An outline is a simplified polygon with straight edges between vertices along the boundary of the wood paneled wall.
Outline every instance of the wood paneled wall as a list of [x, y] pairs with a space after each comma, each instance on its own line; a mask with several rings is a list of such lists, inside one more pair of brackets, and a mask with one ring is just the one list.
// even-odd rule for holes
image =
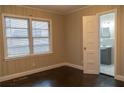
[[[55, 14], [42, 11], [25, 7], [19, 6], [0, 6], [0, 37], [0, 75], [3, 76], [12, 74], [26, 71], [31, 70], [38, 68], [42, 68], [42, 67], [51, 65], [66, 61], [63, 59], [64, 52], [64, 39], [63, 22], [63, 16]], [[4, 60], [4, 49], [2, 33], [3, 32], [2, 25], [2, 15], [3, 13], [8, 14], [23, 16], [30, 16], [34, 17], [41, 18], [51, 19], [52, 21], [52, 32], [53, 48], [53, 53], [49, 54], [41, 55], [34, 56], [21, 58], [19, 59], [15, 59], [7, 61]], [[35, 67], [34, 65], [35, 63]]]

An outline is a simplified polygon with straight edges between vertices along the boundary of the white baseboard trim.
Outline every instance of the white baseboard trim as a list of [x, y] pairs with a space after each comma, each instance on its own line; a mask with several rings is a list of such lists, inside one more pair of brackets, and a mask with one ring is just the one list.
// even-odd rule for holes
[[[81, 66], [69, 63], [65, 62], [66, 63], [61, 63], [49, 66], [36, 69], [32, 70], [19, 73], [9, 75], [0, 77], [0, 82], [12, 79], [24, 76], [36, 73], [48, 70], [56, 68], [63, 66], [67, 66], [75, 68], [81, 70], [83, 70], [83, 66]], [[124, 81], [124, 76], [120, 75], [116, 75], [115, 79], [119, 80]]]
[[83, 66], [81, 66], [69, 63], [65, 63], [65, 65], [71, 67], [81, 70], [83, 70]]
[[0, 82], [12, 79], [24, 76], [36, 73], [48, 70], [52, 69], [63, 66], [66, 64], [64, 63], [59, 63], [61, 64], [57, 64], [49, 66], [36, 69], [23, 72], [9, 75], [1, 77], [0, 78]]
[[49, 66], [36, 69], [32, 70], [19, 73], [9, 75], [0, 77], [0, 82], [12, 79], [24, 76], [36, 73], [48, 70], [52, 69], [63, 66], [68, 66], [82, 70], [84, 69], [82, 68], [84, 67], [73, 64], [67, 63], [60, 63], [58, 64], [57, 64]]
[[124, 76], [120, 75], [116, 75], [115, 79], [122, 81], [124, 81]]

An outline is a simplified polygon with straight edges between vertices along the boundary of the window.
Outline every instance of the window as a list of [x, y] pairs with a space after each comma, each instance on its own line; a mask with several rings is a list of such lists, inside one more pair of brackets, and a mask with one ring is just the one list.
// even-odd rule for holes
[[41, 21], [37, 21], [33, 20], [32, 23], [32, 29], [33, 43], [33, 52], [35, 53], [48, 52], [49, 50], [49, 23], [47, 22]]
[[7, 45], [6, 43], [6, 45], [7, 49], [6, 54], [8, 57], [16, 56], [25, 55], [29, 54], [29, 49], [28, 34], [28, 21], [27, 19], [23, 19], [15, 18], [5, 17], [5, 29], [6, 37], [5, 35]]
[[39, 20], [35, 20], [31, 18], [25, 18], [24, 20], [24, 18], [5, 16], [4, 19], [5, 24], [4, 29], [5, 29], [4, 33], [5, 32], [4, 36], [5, 40], [5, 56], [6, 58], [17, 57], [29, 55], [46, 53], [47, 51], [47, 53], [51, 51], [50, 48], [51, 47], [50, 44], [50, 30], [49, 23], [51, 22], [47, 21]]

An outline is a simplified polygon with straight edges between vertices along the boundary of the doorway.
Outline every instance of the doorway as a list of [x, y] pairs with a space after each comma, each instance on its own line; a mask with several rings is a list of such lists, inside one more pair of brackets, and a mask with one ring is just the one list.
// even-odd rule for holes
[[111, 76], [113, 76], [114, 78], [115, 74], [115, 59], [116, 61], [115, 57], [116, 59], [115, 55], [116, 47], [115, 49], [116, 45], [116, 38], [114, 37], [116, 37], [115, 33], [116, 29], [115, 25], [116, 27], [116, 13], [112, 11], [113, 12], [109, 11], [111, 12], [104, 13], [99, 15], [99, 40], [100, 38], [99, 43], [100, 41], [99, 47], [100, 51], [99, 49], [100, 53], [100, 73], [105, 74]]
[[101, 73], [112, 76], [116, 77], [116, 49], [117, 41], [116, 43], [117, 35], [117, 26], [116, 28], [117, 22], [117, 10], [115, 9], [113, 10], [104, 12], [96, 14], [97, 15], [83, 16], [82, 20], [83, 22], [83, 69], [84, 73], [89, 74], [97, 74]]

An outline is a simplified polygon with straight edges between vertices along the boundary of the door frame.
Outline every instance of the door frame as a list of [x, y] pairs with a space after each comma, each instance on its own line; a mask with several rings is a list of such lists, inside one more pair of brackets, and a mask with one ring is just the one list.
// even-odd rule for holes
[[117, 9], [118, 8], [107, 11], [101, 12], [96, 14], [98, 18], [98, 33], [99, 43], [98, 41], [99, 49], [99, 74], [100, 72], [100, 31], [99, 33], [100, 27], [100, 16], [106, 14], [111, 13], [115, 13], [115, 29], [114, 42], [114, 60], [113, 58], [114, 62], [114, 74], [115, 74], [114, 78], [116, 79], [117, 75], [117, 35], [118, 35], [117, 31], [118, 33], [117, 28]]

